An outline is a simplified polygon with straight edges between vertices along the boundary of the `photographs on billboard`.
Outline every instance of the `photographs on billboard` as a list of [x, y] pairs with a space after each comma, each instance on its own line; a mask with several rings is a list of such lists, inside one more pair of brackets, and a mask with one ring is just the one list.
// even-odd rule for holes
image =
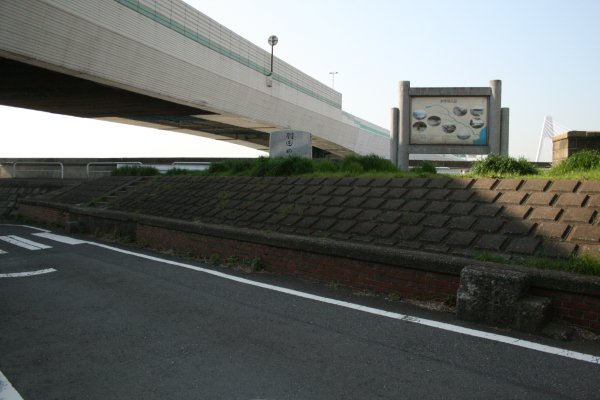
[[424, 96], [422, 97], [411, 97], [410, 101], [411, 111], [411, 124], [410, 144], [453, 145], [488, 145], [488, 97], [475, 97], [471, 96], [457, 97], [440, 97]]

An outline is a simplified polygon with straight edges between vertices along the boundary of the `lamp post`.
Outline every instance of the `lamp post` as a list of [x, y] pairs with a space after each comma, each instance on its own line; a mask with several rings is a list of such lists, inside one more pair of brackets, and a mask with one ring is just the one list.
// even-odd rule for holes
[[274, 47], [278, 42], [278, 37], [275, 35], [271, 35], [268, 39], [268, 43], [271, 47], [271, 56], [270, 71], [268, 75], [266, 76], [271, 76], [273, 73], [273, 69], [274, 53], [273, 49]]
[[328, 73], [332, 75], [332, 89], [336, 88], [334, 87], [335, 81], [335, 75], [339, 73], [337, 72], [330, 72]]

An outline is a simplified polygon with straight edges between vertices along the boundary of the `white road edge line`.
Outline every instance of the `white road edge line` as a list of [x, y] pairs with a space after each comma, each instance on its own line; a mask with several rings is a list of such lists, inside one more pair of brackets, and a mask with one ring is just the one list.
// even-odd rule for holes
[[[12, 273], [0, 274], [0, 278], [16, 278], [27, 277], [45, 274], [46, 274], [58, 271], [57, 270], [53, 268], [50, 268], [41, 270], [24, 272], [16, 273]], [[4, 400], [1, 398], [0, 396], [0, 400]]]
[[38, 243], [13, 235], [8, 236], [0, 236], [0, 240], [4, 241], [10, 244], [30, 250], [37, 251], [35, 250], [40, 250], [51, 247]]
[[0, 226], [4, 226], [19, 227], [26, 228], [39, 231], [42, 232], [51, 232], [51, 231], [41, 228], [26, 225], [10, 224], [0, 224]]
[[3, 250], [0, 250], [0, 255], [5, 254], [7, 254], [7, 252]]
[[441, 322], [396, 313], [320, 296], [272, 285], [254, 281], [183, 263], [159, 258], [114, 247], [94, 242], [86, 242], [86, 243], [120, 253], [197, 271], [225, 279], [303, 298], [339, 306], [389, 318], [418, 324], [434, 328], [520, 347], [536, 351], [600, 365], [600, 356], [596, 356], [545, 345], [512, 337], [481, 331]]
[[0, 370], [0, 400], [24, 400], [8, 380], [4, 374]]

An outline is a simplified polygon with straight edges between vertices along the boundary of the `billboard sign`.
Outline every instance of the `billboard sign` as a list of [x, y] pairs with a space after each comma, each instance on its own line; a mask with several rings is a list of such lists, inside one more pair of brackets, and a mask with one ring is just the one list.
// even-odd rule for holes
[[488, 145], [488, 96], [462, 96], [446, 97], [426, 96], [420, 97], [411, 95], [410, 102], [410, 145]]

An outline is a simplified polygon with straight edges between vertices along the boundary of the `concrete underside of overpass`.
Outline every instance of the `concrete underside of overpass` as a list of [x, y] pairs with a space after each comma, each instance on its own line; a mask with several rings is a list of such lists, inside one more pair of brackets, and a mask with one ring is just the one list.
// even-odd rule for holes
[[[220, 114], [207, 110], [189, 106], [118, 88], [18, 61], [0, 57], [0, 104], [8, 106], [86, 118], [98, 119], [190, 134], [206, 137], [217, 140], [230, 141], [260, 150], [268, 151], [269, 143], [269, 132], [279, 128], [262, 126], [254, 129], [245, 126], [253, 124], [240, 117], [239, 124], [235, 124], [237, 118], [230, 116], [221, 116], [230, 123], [219, 122]], [[349, 151], [332, 143], [313, 136], [314, 153], [319, 156], [336, 155], [341, 156], [349, 153]]]

